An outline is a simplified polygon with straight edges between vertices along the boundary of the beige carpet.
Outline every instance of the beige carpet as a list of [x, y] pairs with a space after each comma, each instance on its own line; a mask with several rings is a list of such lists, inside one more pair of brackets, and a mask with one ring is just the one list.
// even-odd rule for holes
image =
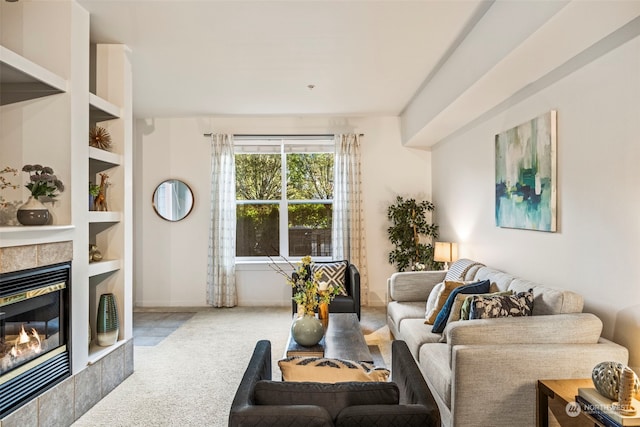
[[[236, 390], [256, 342], [261, 339], [271, 340], [274, 372], [274, 378], [280, 377], [276, 361], [283, 355], [291, 319], [290, 308], [267, 308], [246, 307], [227, 309], [206, 309], [198, 312], [155, 346], [134, 346], [135, 373], [97, 404], [73, 425], [78, 427], [123, 426], [227, 426], [228, 412]], [[385, 308], [363, 308], [361, 326], [377, 363], [391, 366], [389, 333], [385, 323]]]

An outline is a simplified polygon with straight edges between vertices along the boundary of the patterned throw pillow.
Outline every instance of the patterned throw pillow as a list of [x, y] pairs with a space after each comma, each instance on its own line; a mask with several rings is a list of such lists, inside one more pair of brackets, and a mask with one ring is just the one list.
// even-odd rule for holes
[[[469, 315], [470, 307], [472, 296], [467, 295], [462, 298], [464, 298], [459, 311], [459, 320], [469, 320]], [[513, 291], [509, 290], [510, 291], [503, 291], [487, 294], [477, 295], [480, 296], [508, 296], [513, 295]]]
[[339, 261], [323, 263], [314, 263], [311, 267], [311, 272], [313, 276], [317, 270], [322, 273], [320, 280], [321, 281], [327, 282], [328, 286], [337, 287], [341, 290], [340, 291], [339, 295], [348, 296], [345, 280], [346, 274], [346, 270], [348, 266], [348, 261]]
[[527, 292], [521, 292], [515, 295], [509, 296], [473, 296], [470, 303], [470, 310], [469, 319], [481, 319], [505, 317], [531, 316], [533, 308], [533, 297], [532, 288]]
[[284, 381], [306, 381], [313, 382], [332, 383], [354, 381], [376, 381], [383, 382], [388, 380], [390, 372], [387, 368], [377, 367], [370, 363], [338, 359], [311, 357], [289, 357], [278, 361]]

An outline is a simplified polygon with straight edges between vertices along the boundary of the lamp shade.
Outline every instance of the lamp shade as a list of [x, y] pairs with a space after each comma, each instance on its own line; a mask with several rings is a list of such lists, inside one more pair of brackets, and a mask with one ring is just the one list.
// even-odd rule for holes
[[456, 243], [448, 242], [435, 242], [434, 261], [439, 262], [444, 262], [448, 263], [457, 260], [458, 256], [457, 245]]

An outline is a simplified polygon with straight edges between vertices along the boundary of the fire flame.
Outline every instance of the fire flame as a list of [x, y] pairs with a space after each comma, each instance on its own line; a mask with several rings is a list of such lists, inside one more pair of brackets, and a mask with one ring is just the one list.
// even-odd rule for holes
[[16, 357], [26, 353], [33, 353], [37, 354], [41, 352], [42, 349], [41, 344], [41, 339], [39, 335], [36, 330], [32, 328], [29, 335], [24, 329], [24, 325], [22, 325], [21, 330], [17, 338], [16, 338], [14, 346], [11, 348], [10, 352], [11, 356]]

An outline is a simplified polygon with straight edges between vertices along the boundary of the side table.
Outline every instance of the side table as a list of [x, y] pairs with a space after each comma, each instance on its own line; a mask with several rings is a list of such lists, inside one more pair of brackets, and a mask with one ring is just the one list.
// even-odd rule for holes
[[586, 388], [593, 387], [593, 383], [591, 379], [564, 379], [560, 380], [539, 380], [537, 384], [537, 408], [536, 425], [539, 427], [549, 427], [549, 409], [556, 417], [562, 427], [575, 427], [590, 426], [605, 427], [588, 414], [581, 412], [576, 416], [569, 416], [566, 411], [567, 404], [571, 402], [575, 402], [575, 397], [578, 392], [578, 388]]

